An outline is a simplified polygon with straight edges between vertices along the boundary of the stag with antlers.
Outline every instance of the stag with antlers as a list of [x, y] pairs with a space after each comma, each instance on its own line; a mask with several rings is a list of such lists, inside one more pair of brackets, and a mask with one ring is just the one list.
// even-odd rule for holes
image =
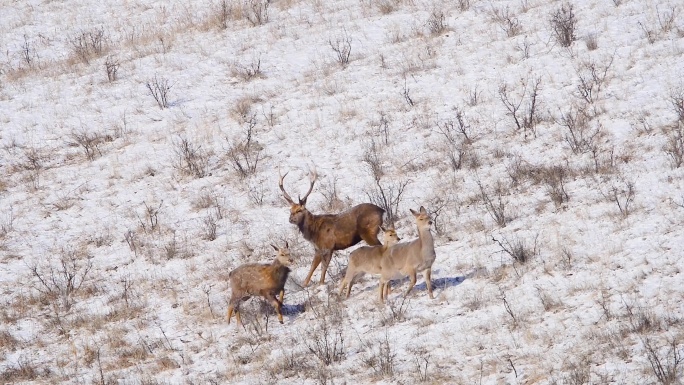
[[304, 238], [313, 244], [315, 249], [314, 258], [309, 273], [303, 283], [304, 287], [308, 285], [314, 272], [322, 261], [323, 265], [319, 283], [324, 283], [326, 273], [334, 251], [348, 248], [363, 240], [370, 246], [381, 245], [378, 239], [378, 234], [383, 221], [384, 209], [369, 203], [359, 204], [341, 213], [316, 215], [309, 212], [305, 206], [308, 197], [312, 191], [317, 178], [315, 170], [310, 173], [310, 186], [308, 192], [296, 203], [284, 189], [283, 182], [287, 173], [280, 175], [279, 186], [286, 201], [291, 205], [289, 221], [297, 226]]

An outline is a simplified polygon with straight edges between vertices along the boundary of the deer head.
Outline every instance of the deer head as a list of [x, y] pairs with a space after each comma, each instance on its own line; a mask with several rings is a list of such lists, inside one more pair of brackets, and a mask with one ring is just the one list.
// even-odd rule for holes
[[287, 174], [287, 171], [284, 175], [280, 175], [279, 186], [283, 194], [284, 199], [291, 205], [289, 222], [295, 224], [299, 224], [303, 221], [306, 212], [308, 212], [305, 206], [308, 197], [312, 191], [316, 180], [317, 180], [317, 174], [315, 170], [310, 173], [310, 186], [308, 191], [303, 198], [299, 197], [298, 198], [299, 203], [295, 203], [288, 193], [285, 190], [283, 185], [284, 179]]
[[277, 253], [276, 258], [280, 263], [281, 264], [285, 266], [290, 266], [292, 263], [292, 261], [289, 250], [289, 245], [287, 241], [285, 243], [285, 247], [281, 248], [278, 247], [272, 244], [271, 245], [276, 251]]
[[428, 228], [432, 225], [432, 221], [426, 210], [422, 205], [419, 210], [419, 212], [417, 212], [412, 209], [410, 209], [411, 213], [412, 213], [416, 220], [417, 226], [419, 229]]
[[381, 226], [380, 228], [383, 232], [384, 233], [383, 240], [383, 245], [388, 245], [388, 244], [392, 245], [397, 243], [402, 240], [398, 236], [397, 232], [396, 231], [393, 227], [390, 227], [386, 228]]

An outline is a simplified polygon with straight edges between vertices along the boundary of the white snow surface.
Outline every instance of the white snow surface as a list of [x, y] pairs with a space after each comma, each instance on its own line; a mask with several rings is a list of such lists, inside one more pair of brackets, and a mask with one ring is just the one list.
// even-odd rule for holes
[[[684, 37], [684, 6], [677, 1], [574, 0], [576, 41], [563, 48], [554, 35], [551, 18], [566, 3], [559, 1], [259, 0], [191, 1], [0, 1], [0, 378], [4, 383], [145, 384], [361, 384], [666, 384], [681, 384], [684, 367], [684, 259], [684, 165], [676, 167], [677, 139], [684, 127]], [[437, 258], [433, 266], [434, 299], [429, 299], [423, 277], [405, 301], [406, 280], [396, 282], [387, 304], [379, 303], [376, 277], [360, 278], [347, 300], [336, 296], [350, 249], [335, 253], [324, 285], [301, 286], [313, 256], [313, 247], [288, 220], [290, 210], [278, 187], [279, 173], [288, 172], [284, 186], [293, 198], [307, 191], [310, 170], [319, 175], [306, 207], [315, 214], [336, 212], [371, 199], [377, 188], [367, 160], [374, 144], [383, 175], [380, 183], [391, 196], [404, 183], [395, 227], [405, 241], [418, 236], [410, 210], [424, 206], [432, 213]], [[224, 318], [230, 293], [228, 273], [242, 263], [271, 261], [272, 247], [289, 242], [295, 263], [286, 288], [284, 325], [255, 298], [244, 303], [245, 330]], [[231, 157], [231, 148], [244, 141], [251, 123], [254, 170], [242, 176]], [[576, 152], [564, 117], [586, 110], [587, 120], [574, 127], [586, 144]], [[195, 151], [202, 175], [189, 174], [179, 155], [184, 141]], [[160, 108], [147, 88], [168, 81], [168, 107]], [[553, 167], [564, 169], [562, 203], [553, 203], [553, 190]], [[520, 120], [528, 116], [537, 83], [532, 127], [519, 129], [505, 102], [510, 102]], [[332, 47], [348, 41], [351, 48], [348, 65], [341, 65]], [[523, 263], [503, 249], [520, 246], [529, 254]], [[254, 22], [254, 7], [267, 7], [267, 21]], [[108, 79], [105, 63], [117, 63], [117, 79]], [[460, 111], [468, 137], [455, 130]], [[500, 225], [492, 214], [503, 208], [507, 221]], [[79, 37], [86, 37], [85, 57], [78, 56]], [[89, 46], [100, 32], [102, 49]], [[657, 369], [656, 361], [672, 374], [666, 378]], [[443, 31], [430, 31], [436, 22], [445, 24]], [[223, 8], [228, 16], [224, 27], [219, 20]]]

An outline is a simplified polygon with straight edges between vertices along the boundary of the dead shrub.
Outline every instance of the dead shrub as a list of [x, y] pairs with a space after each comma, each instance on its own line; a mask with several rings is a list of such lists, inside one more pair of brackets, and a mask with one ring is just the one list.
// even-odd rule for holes
[[573, 11], [573, 4], [562, 4], [560, 8], [551, 14], [550, 22], [557, 41], [563, 47], [569, 47], [576, 40], [575, 29], [577, 24], [577, 20]]
[[490, 14], [493, 21], [497, 23], [501, 29], [505, 32], [508, 37], [513, 37], [518, 35], [522, 32], [523, 28], [521, 23], [519, 19], [512, 13], [508, 7], [500, 9], [492, 7]]
[[14, 337], [10, 332], [6, 330], [2, 330], [0, 333], [0, 349], [5, 352], [12, 352], [16, 350], [19, 345], [19, 340]]
[[518, 100], [511, 95], [510, 86], [504, 83], [500, 84], [498, 90], [499, 96], [501, 101], [507, 109], [508, 113], [513, 119], [517, 131], [522, 131], [526, 140], [528, 133], [528, 129], [536, 138], [536, 126], [542, 120], [539, 114], [539, 103], [538, 99], [541, 88], [541, 77], [523, 79], [521, 83], [522, 91]]
[[477, 182], [480, 192], [480, 199], [486, 210], [498, 226], [502, 228], [506, 226], [510, 219], [509, 215], [506, 208], [507, 206], [507, 200], [505, 197], [508, 190], [499, 180], [491, 191], [487, 189], [478, 177]]
[[334, 51], [336, 60], [340, 66], [345, 67], [349, 64], [350, 60], [350, 56], [352, 48], [352, 39], [347, 32], [345, 28], [342, 33], [337, 36], [333, 38], [329, 38], [328, 42], [330, 47]]
[[0, 374], [0, 379], [5, 383], [16, 383], [37, 380], [38, 378], [45, 380], [48, 373], [42, 373], [36, 365], [27, 358], [22, 356], [18, 360], [15, 364], [6, 366]]
[[631, 213], [632, 207], [636, 192], [633, 182], [622, 179], [618, 181], [606, 182], [606, 187], [599, 186], [600, 192], [607, 201], [612, 202], [616, 204], [622, 217], [627, 217]]
[[242, 12], [243, 16], [247, 19], [252, 26], [258, 26], [266, 24], [269, 20], [269, 9], [271, 1], [269, 0], [245, 0], [243, 4]]
[[598, 139], [601, 138], [601, 126], [593, 124], [591, 116], [584, 107], [573, 107], [571, 106], [569, 110], [561, 115], [557, 122], [564, 127], [566, 131], [563, 137], [564, 141], [569, 145], [572, 152], [576, 154], [589, 152], [596, 147]]
[[680, 383], [682, 367], [684, 360], [684, 347], [673, 337], [669, 337], [665, 344], [665, 349], [657, 345], [653, 338], [646, 338], [642, 339], [648, 360], [654, 376], [661, 385], [675, 385]]
[[83, 149], [88, 160], [93, 160], [98, 156], [102, 156], [101, 145], [104, 143], [113, 141], [113, 136], [96, 132], [90, 132], [84, 129], [81, 130], [72, 132], [71, 137], [75, 144]]
[[374, 341], [366, 342], [366, 356], [364, 359], [364, 363], [371, 368], [376, 376], [387, 378], [394, 376], [397, 354], [392, 347], [387, 329], [385, 331], [385, 335], [383, 339], [379, 341]]
[[596, 61], [592, 60], [582, 62], [575, 70], [579, 83], [576, 88], [578, 94], [587, 104], [592, 105], [600, 99], [601, 92], [606, 84], [607, 84], [608, 74], [614, 60], [614, 56], [611, 56], [607, 63], [603, 64], [597, 63]]
[[374, 140], [372, 140], [364, 154], [362, 162], [365, 163], [373, 179], [373, 186], [369, 188], [365, 189], [366, 194], [371, 202], [384, 209], [386, 214], [386, 223], [393, 224], [398, 217], [399, 210], [399, 206], [402, 201], [402, 196], [406, 188], [411, 181], [407, 179], [401, 180], [395, 180], [391, 178], [386, 178], [386, 173], [382, 163], [380, 151]]
[[108, 56], [105, 62], [105, 70], [106, 68], [107, 77], [109, 82], [113, 82], [117, 80], [118, 78], [118, 70], [120, 66], [120, 62], [114, 57], [112, 56]]
[[433, 9], [426, 23], [429, 31], [432, 36], [437, 36], [442, 34], [448, 29], [448, 25], [446, 23], [446, 17], [443, 11], [439, 9]]
[[237, 77], [246, 82], [259, 78], [263, 78], [264, 75], [261, 69], [261, 58], [258, 56], [252, 58], [249, 62], [243, 63], [238, 63], [234, 64], [232, 69], [233, 75]]
[[34, 287], [39, 292], [47, 298], [55, 300], [58, 304], [62, 308], [68, 311], [74, 302], [76, 293], [82, 289], [89, 278], [89, 274], [93, 267], [91, 257], [82, 250], [77, 250], [65, 248], [61, 249], [57, 258], [45, 261], [40, 264], [36, 263], [28, 267], [32, 276], [36, 281]]
[[209, 171], [209, 154], [203, 149], [201, 145], [196, 145], [186, 138], [180, 137], [173, 141], [174, 153], [174, 159], [173, 166], [183, 175], [188, 175], [197, 178], [202, 178], [208, 175]]
[[256, 173], [259, 163], [265, 156], [263, 153], [264, 149], [262, 145], [257, 142], [255, 138], [256, 129], [255, 129], [257, 121], [255, 115], [247, 122], [244, 134], [240, 137], [231, 139], [227, 138], [228, 144], [227, 156], [233, 169], [237, 172], [238, 176], [243, 179]]
[[566, 182], [569, 176], [569, 171], [567, 167], [560, 165], [553, 166], [544, 170], [544, 180], [547, 186], [547, 193], [556, 206], [559, 207], [568, 202], [570, 198], [565, 188]]
[[105, 53], [107, 46], [107, 40], [104, 28], [96, 29], [88, 31], [82, 31], [71, 39], [70, 41], [73, 51], [73, 55], [83, 63], [88, 64], [92, 58], [101, 56]]
[[517, 238], [510, 240], [503, 236], [501, 240], [497, 239], [493, 237], [493, 241], [496, 242], [505, 254], [509, 255], [516, 263], [524, 264], [539, 253], [538, 246], [538, 235], [534, 239], [534, 244], [532, 247], [528, 246], [525, 240], [520, 238]]
[[164, 109], [169, 107], [169, 96], [172, 86], [170, 82], [167, 78], [156, 75], [155, 74], [154, 78], [150, 79], [145, 83], [149, 93], [155, 100], [160, 109]]

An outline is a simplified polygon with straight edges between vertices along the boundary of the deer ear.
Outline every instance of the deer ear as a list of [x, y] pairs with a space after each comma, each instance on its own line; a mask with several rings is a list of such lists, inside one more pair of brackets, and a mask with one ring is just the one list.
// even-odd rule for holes
[[272, 244], [270, 245], [277, 251], [279, 251], [279, 248]]
[[420, 213], [423, 214], [427, 214], [427, 213], [426, 209], [422, 206], [420, 208]]
[[380, 226], [380, 229], [384, 232], [388, 231], [382, 226]]
[[288, 248], [289, 250], [289, 244], [287, 240], [285, 243], [285, 248]]
[[420, 214], [412, 209], [410, 209], [410, 211], [414, 216], [418, 216]]

